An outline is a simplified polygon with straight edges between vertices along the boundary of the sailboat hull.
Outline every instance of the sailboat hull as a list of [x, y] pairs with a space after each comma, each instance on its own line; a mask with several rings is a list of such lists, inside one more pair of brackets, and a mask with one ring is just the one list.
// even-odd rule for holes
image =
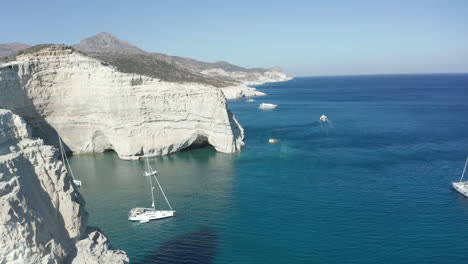
[[139, 208], [131, 209], [128, 220], [131, 221], [137, 221], [144, 222], [154, 220], [162, 219], [166, 218], [173, 217], [175, 213], [175, 211], [167, 210], [155, 210], [143, 208], [141, 208], [143, 210], [138, 210]]
[[468, 181], [464, 181], [466, 182], [452, 182], [452, 187], [458, 192], [466, 197], [468, 197]]

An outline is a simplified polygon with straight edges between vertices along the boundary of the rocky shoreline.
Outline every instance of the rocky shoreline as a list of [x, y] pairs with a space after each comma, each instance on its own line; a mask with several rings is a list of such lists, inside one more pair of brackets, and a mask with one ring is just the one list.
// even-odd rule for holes
[[208, 143], [220, 152], [229, 153], [240, 151], [243, 146], [243, 129], [228, 109], [226, 100], [220, 89], [198, 83], [172, 83], [145, 76], [119, 72], [113, 67], [105, 65], [100, 61], [81, 54], [66, 46], [58, 45], [45, 48], [35, 53], [19, 56], [13, 61], [0, 65], [0, 107], [12, 110], [24, 118], [31, 125], [34, 135], [44, 139], [47, 144], [57, 145], [57, 134], [61, 136], [68, 150], [74, 153], [93, 153], [113, 150], [123, 159], [136, 159], [146, 156], [156, 156], [169, 154], [197, 144]]
[[87, 227], [87, 214], [84, 208], [85, 203], [83, 198], [76, 189], [62, 162], [58, 158], [59, 154], [55, 148], [44, 144], [43, 140], [32, 137], [31, 130], [22, 118], [8, 110], [0, 109], [0, 232], [2, 239], [0, 246], [0, 258], [3, 263], [114, 263], [128, 263], [128, 258], [123, 250], [112, 250], [106, 237], [99, 230]]
[[[76, 45], [84, 51], [78, 51], [69, 46], [49, 44], [34, 46], [3, 58], [0, 67], [0, 234], [2, 238], [0, 245], [0, 263], [128, 263], [129, 259], [123, 251], [112, 249], [106, 236], [98, 229], [87, 226], [87, 214], [84, 208], [85, 203], [58, 156], [57, 147], [59, 136], [64, 143], [66, 150], [73, 153], [95, 153], [114, 150], [121, 159], [131, 160], [149, 156], [167, 155], [188, 148], [209, 144], [219, 152], [230, 153], [240, 151], [244, 145], [244, 130], [228, 108], [228, 99], [266, 95], [247, 85], [287, 80], [292, 79], [277, 69], [247, 69], [224, 62], [206, 63], [190, 59], [145, 52], [104, 32]], [[112, 50], [112, 53], [99, 53], [100, 49]]]

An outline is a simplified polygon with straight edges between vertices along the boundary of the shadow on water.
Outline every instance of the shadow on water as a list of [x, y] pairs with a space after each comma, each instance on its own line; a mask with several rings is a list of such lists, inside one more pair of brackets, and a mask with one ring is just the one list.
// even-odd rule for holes
[[215, 257], [217, 245], [217, 237], [213, 229], [209, 227], [203, 227], [190, 233], [165, 242], [162, 246], [156, 249], [143, 260], [135, 263], [140, 264], [154, 264], [158, 263], [173, 264], [191, 264], [189, 263], [198, 264], [205, 264], [212, 263]]

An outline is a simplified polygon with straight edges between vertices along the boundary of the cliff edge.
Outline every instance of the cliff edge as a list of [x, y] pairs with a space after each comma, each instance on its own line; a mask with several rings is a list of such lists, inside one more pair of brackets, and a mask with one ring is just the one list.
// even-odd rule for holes
[[84, 207], [84, 201], [81, 195], [77, 191], [58, 156], [56, 149], [50, 146], [44, 145], [42, 140], [33, 138], [30, 130], [23, 119], [7, 110], [0, 109], [0, 241], [0, 263], [103, 263], [128, 263], [128, 258], [123, 251], [111, 249], [105, 236], [98, 230], [86, 227], [87, 216]]
[[64, 45], [47, 45], [38, 49], [26, 50], [11, 61], [0, 65], [0, 107], [11, 110], [25, 119], [32, 128], [33, 135], [42, 138], [48, 145], [58, 145], [58, 135], [60, 135], [68, 150], [77, 153], [93, 153], [113, 150], [123, 159], [137, 159], [144, 156], [155, 156], [168, 154], [193, 146], [208, 144], [220, 152], [229, 153], [240, 151], [243, 146], [243, 129], [228, 109], [226, 99], [221, 90], [213, 86], [192, 82], [164, 81], [155, 77], [119, 71], [116, 67], [96, 58], [90, 57]]

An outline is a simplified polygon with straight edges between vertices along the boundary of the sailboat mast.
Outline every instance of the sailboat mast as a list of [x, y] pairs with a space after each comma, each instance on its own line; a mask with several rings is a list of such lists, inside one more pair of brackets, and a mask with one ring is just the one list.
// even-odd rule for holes
[[171, 211], [172, 210], [173, 210], [163, 190], [155, 174], [154, 176], [156, 181], [161, 191], [161, 192], [163, 195]]
[[152, 207], [155, 212], [155, 207], [154, 192], [154, 188], [152, 184], [152, 180], [151, 175], [153, 172], [149, 164], [149, 161], [147, 156], [146, 163], [147, 161], [148, 172], [150, 180], [151, 193], [152, 197]]
[[69, 162], [67, 157], [65, 153], [64, 147], [61, 139], [59, 135], [59, 144], [61, 152], [62, 158], [64, 165], [68, 172], [67, 166], [68, 164], [69, 172], [73, 180], [75, 180], [75, 178]]
[[463, 182], [461, 181], [463, 180], [466, 169], [468, 162], [468, 157], [467, 157], [464, 168], [462, 175], [459, 182]]
[[151, 191], [152, 199], [152, 206], [153, 210], [155, 210], [155, 206], [154, 193], [154, 188], [152, 184], [152, 181], [151, 176], [149, 176], [150, 180]]

